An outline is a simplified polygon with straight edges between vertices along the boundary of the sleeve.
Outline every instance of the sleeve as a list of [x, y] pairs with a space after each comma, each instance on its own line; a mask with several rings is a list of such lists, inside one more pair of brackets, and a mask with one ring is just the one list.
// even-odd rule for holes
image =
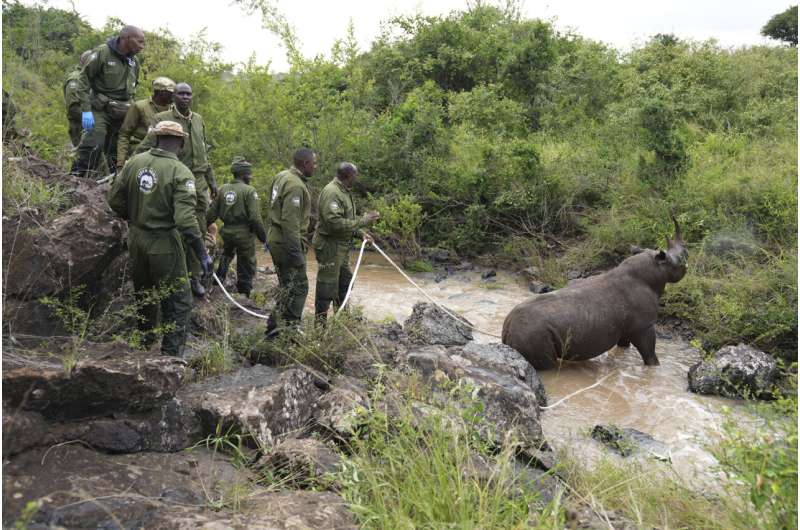
[[111, 208], [118, 216], [124, 219], [128, 219], [128, 194], [129, 182], [132, 172], [130, 165], [121, 172], [121, 173], [113, 182], [109, 195], [108, 201]]
[[127, 159], [129, 155], [130, 139], [139, 121], [140, 115], [140, 111], [136, 104], [130, 106], [127, 112], [119, 131], [117, 154], [117, 166], [121, 167]]
[[352, 219], [347, 219], [341, 199], [334, 194], [324, 194], [320, 197], [319, 212], [320, 217], [325, 224], [333, 229], [333, 231], [341, 233], [353, 232], [364, 226], [360, 218]]
[[156, 136], [152, 131], [148, 131], [148, 132], [142, 141], [138, 145], [135, 150], [135, 153], [131, 154], [138, 154], [146, 151], [151, 148], [156, 146]]
[[245, 205], [248, 217], [248, 223], [251, 230], [262, 243], [266, 243], [267, 237], [266, 230], [261, 215], [260, 201], [257, 193], [254, 188], [246, 195]]
[[222, 198], [219, 193], [216, 198], [212, 201], [206, 215], [206, 225], [209, 226], [216, 221], [219, 217], [219, 210], [220, 202]]
[[188, 169], [181, 164], [180, 167], [176, 167], [175, 181], [175, 187], [173, 191], [173, 211], [175, 225], [180, 233], [185, 236], [188, 241], [202, 237], [195, 212], [196, 204], [196, 190], [194, 177]]
[[77, 95], [80, 101], [82, 112], [87, 112], [92, 110], [91, 103], [91, 80], [95, 78], [100, 72], [102, 67], [101, 62], [98, 57], [98, 51], [93, 51], [89, 59], [81, 70], [77, 90]]
[[301, 219], [305, 200], [303, 191], [300, 187], [294, 186], [286, 186], [284, 193], [281, 212], [281, 226], [283, 234], [284, 242], [290, 255], [297, 257], [303, 255], [301, 227]]

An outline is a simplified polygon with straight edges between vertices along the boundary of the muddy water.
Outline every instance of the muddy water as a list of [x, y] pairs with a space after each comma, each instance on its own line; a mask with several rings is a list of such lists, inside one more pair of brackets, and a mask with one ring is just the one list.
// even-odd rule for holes
[[[635, 348], [615, 348], [597, 358], [581, 363], [565, 363], [559, 370], [540, 372], [550, 404], [607, 376], [601, 384], [571, 398], [555, 408], [543, 411], [542, 416], [544, 432], [549, 443], [557, 449], [564, 448], [589, 459], [606, 453], [588, 435], [595, 424], [611, 424], [641, 430], [667, 445], [674, 469], [687, 480], [697, 475], [708, 477], [715, 460], [704, 448], [716, 438], [723, 419], [722, 406], [736, 406], [734, 401], [696, 395], [687, 391], [687, 372], [690, 366], [699, 361], [699, 353], [680, 338], [660, 332], [656, 348], [661, 366], [645, 367]], [[461, 271], [437, 280], [437, 273], [412, 274], [414, 281], [435, 299], [463, 315], [479, 329], [499, 336], [505, 315], [517, 304], [533, 296], [519, 277], [502, 272], [488, 280], [482, 280], [480, 271]], [[351, 300], [362, 307], [366, 316], [373, 321], [391, 317], [401, 323], [410, 315], [413, 305], [426, 299], [378, 254], [366, 253]], [[313, 312], [313, 296], [316, 268], [313, 253], [309, 253], [309, 294], [306, 309]], [[474, 334], [477, 342], [498, 342], [497, 338], [488, 335]], [[261, 265], [271, 265], [267, 258]]]

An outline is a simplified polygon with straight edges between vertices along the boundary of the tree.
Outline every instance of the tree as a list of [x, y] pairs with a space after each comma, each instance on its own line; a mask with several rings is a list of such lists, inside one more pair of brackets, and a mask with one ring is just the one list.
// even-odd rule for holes
[[761, 30], [761, 35], [774, 39], [786, 42], [793, 46], [797, 46], [798, 38], [798, 6], [795, 5], [780, 13], [772, 17], [769, 21]]

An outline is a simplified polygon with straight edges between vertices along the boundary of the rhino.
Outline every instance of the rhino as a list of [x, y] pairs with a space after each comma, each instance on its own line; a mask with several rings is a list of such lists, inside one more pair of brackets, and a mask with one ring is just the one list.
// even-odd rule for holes
[[655, 352], [655, 325], [660, 298], [666, 284], [680, 281], [686, 275], [688, 252], [682, 238], [678, 222], [673, 215], [675, 234], [673, 238], [667, 237], [667, 251], [646, 249], [629, 257], [613, 269], [602, 274], [577, 281], [561, 289], [529, 299], [513, 308], [503, 321], [502, 342], [518, 351], [538, 370], [555, 369], [562, 360], [580, 361], [599, 356], [614, 346], [627, 347], [633, 344], [638, 350], [645, 364], [649, 366], [660, 364]]

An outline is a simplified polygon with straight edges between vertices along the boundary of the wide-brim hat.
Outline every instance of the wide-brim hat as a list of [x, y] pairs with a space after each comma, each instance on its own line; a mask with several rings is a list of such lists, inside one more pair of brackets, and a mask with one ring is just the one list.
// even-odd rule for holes
[[155, 135], [160, 136], [170, 136], [185, 137], [188, 135], [183, 130], [182, 126], [178, 123], [173, 121], [166, 120], [160, 122], [153, 127], [153, 131]]

